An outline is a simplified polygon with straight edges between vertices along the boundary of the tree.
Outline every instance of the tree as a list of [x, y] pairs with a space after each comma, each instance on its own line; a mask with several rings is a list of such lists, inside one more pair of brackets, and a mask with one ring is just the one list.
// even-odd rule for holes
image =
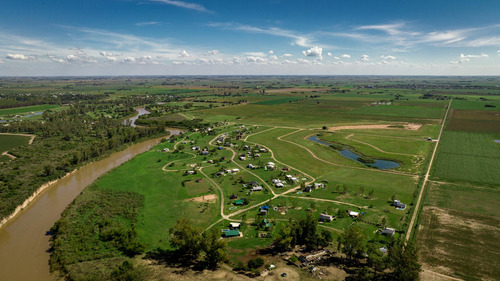
[[366, 239], [364, 235], [360, 229], [356, 226], [352, 226], [344, 231], [344, 232], [340, 237], [341, 250], [346, 255], [349, 260], [353, 261], [355, 257], [365, 251], [366, 243]]
[[216, 269], [220, 263], [227, 260], [227, 255], [225, 247], [226, 247], [226, 241], [220, 239], [220, 236], [216, 229], [211, 229], [211, 230], [203, 233], [202, 236], [201, 247], [204, 253], [205, 253], [204, 262], [207, 268], [212, 269]]
[[393, 275], [396, 280], [407, 280], [409, 281], [418, 280], [421, 269], [421, 265], [418, 263], [418, 259], [417, 250], [413, 244], [414, 243], [410, 243], [405, 246], [401, 243], [394, 243], [389, 246], [389, 259], [391, 266], [393, 269]]
[[177, 253], [182, 257], [194, 258], [195, 259], [197, 258], [200, 252], [201, 248], [201, 239], [200, 230], [192, 226], [192, 222], [189, 220], [184, 218], [180, 218], [176, 223], [169, 231], [170, 235], [170, 245], [175, 248]]
[[382, 272], [387, 266], [386, 259], [385, 259], [383, 254], [374, 243], [370, 243], [367, 248], [368, 248], [367, 251], [368, 255], [367, 260], [368, 265], [377, 273]]

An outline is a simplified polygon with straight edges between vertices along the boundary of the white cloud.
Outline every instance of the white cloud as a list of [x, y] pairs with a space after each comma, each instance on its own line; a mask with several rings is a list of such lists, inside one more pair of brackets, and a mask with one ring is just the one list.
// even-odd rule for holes
[[50, 59], [54, 62], [60, 63], [64, 63], [67, 61], [65, 60], [64, 59], [53, 56], [49, 56]]
[[227, 29], [237, 30], [254, 33], [258, 33], [271, 35], [289, 38], [294, 39], [292, 45], [297, 45], [303, 47], [310, 47], [312, 46], [311, 42], [311, 38], [309, 36], [296, 34], [295, 32], [274, 27], [268, 28], [263, 28], [240, 24], [228, 23], [211, 23], [207, 26], [215, 27], [219, 27]]
[[101, 50], [100, 55], [106, 57], [110, 56], [114, 56], [114, 54], [109, 52], [102, 51]]
[[161, 23], [159, 22], [151, 21], [149, 22], [142, 22], [136, 23], [136, 26], [145, 26], [154, 25], [158, 25]]
[[0, 64], [4, 63], [3, 60], [0, 59]]
[[500, 50], [497, 51], [497, 52], [500, 57]]
[[333, 53], [329, 52], [328, 51], [327, 56], [332, 56], [332, 54]]
[[334, 59], [339, 60], [340, 58], [336, 56], [335, 55]]
[[406, 25], [403, 23], [398, 23], [394, 24], [376, 25], [371, 25], [363, 26], [356, 28], [359, 30], [377, 30], [385, 32], [391, 35], [396, 35], [401, 33], [400, 29]]
[[271, 55], [270, 57], [269, 55], [269, 59], [273, 61], [279, 60], [277, 59], [279, 58], [275, 55]]
[[471, 61], [471, 58], [483, 58], [488, 57], [488, 55], [483, 53], [479, 55], [474, 55], [468, 54], [470, 55], [466, 55], [462, 53], [461, 53], [458, 60], [456, 61], [451, 61], [449, 62], [453, 64], [462, 63], [466, 63]]
[[233, 61], [232, 59], [233, 64], [239, 64], [240, 63], [240, 59], [237, 57], [233, 57]]
[[182, 1], [172, 0], [148, 0], [151, 2], [157, 2], [169, 5], [171, 5], [183, 8], [194, 10], [202, 12], [207, 12], [212, 13], [212, 11], [208, 10], [203, 6], [199, 4], [186, 2]]
[[309, 60], [299, 58], [298, 60], [297, 58], [297, 63], [304, 64], [309, 64], [309, 65], [313, 63]]
[[189, 57], [190, 56], [186, 50], [182, 50], [182, 52], [180, 52], [181, 57]]
[[301, 52], [306, 56], [313, 57], [319, 57], [317, 58], [322, 59], [322, 50], [324, 50], [320, 47], [316, 46], [309, 49], [309, 50]]
[[265, 58], [253, 56], [247, 56], [246, 59], [247, 62], [250, 63], [258, 63], [267, 62], [267, 59]]
[[247, 52], [243, 54], [250, 56], [254, 56], [263, 57], [267, 55], [263, 52]]
[[271, 49], [268, 53], [272, 55], [274, 54], [274, 51], [272, 50]]
[[369, 60], [369, 56], [365, 54], [366, 55], [362, 55], [360, 58], [361, 61], [368, 61]]
[[347, 58], [348, 59], [352, 57], [348, 54], [344, 54], [340, 57], [345, 58]]
[[386, 56], [384, 55], [379, 56], [382, 58], [380, 59], [387, 60], [395, 60], [396, 58], [395, 56], [389, 55]]
[[32, 56], [26, 56], [22, 54], [9, 54], [4, 58], [12, 60], [31, 60], [35, 58]]
[[210, 55], [217, 55], [219, 52], [219, 50], [212, 50], [207, 52], [209, 56]]
[[126, 63], [133, 63], [137, 60], [136, 59], [135, 57], [131, 57], [127, 56], [128, 57], [124, 57], [122, 61]]
[[282, 58], [287, 57], [291, 57], [294, 55], [287, 53], [286, 53], [281, 56]]

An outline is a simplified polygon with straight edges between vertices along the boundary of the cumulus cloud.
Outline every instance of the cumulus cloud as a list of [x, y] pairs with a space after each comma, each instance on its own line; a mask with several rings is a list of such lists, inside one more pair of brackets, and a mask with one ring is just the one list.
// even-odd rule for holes
[[240, 59], [237, 57], [233, 57], [232, 63], [233, 62], [235, 64], [239, 64], [240, 63]]
[[219, 52], [219, 50], [212, 50], [207, 52], [209, 56], [210, 55], [217, 55]]
[[275, 54], [274, 53], [273, 49], [272, 51], [271, 49], [268, 53], [271, 55]]
[[180, 52], [180, 56], [183, 57], [189, 57], [190, 56], [186, 50], [182, 50], [184, 51]]
[[369, 56], [365, 54], [366, 55], [362, 55], [360, 58], [361, 61], [368, 61], [369, 60]]
[[246, 52], [245, 54], [249, 56], [256, 56], [263, 57], [267, 55], [263, 52]]
[[282, 58], [287, 57], [291, 57], [294, 55], [287, 53], [286, 53], [281, 56]]
[[305, 56], [314, 57], [319, 57], [317, 58], [322, 59], [322, 53], [323, 49], [320, 47], [314, 46], [316, 47], [313, 47], [308, 50], [302, 52]]
[[100, 55], [106, 57], [110, 56], [114, 56], [114, 54], [109, 52], [102, 51], [101, 50]]
[[339, 60], [340, 58], [336, 56], [335, 55], [334, 59]]
[[246, 59], [247, 62], [250, 63], [258, 63], [267, 62], [267, 59], [265, 58], [260, 57], [256, 56], [247, 56]]
[[497, 51], [497, 52], [500, 57], [500, 50]]
[[458, 60], [456, 61], [450, 61], [450, 63], [454, 64], [461, 63], [465, 63], [470, 62], [471, 58], [483, 58], [488, 57], [488, 55], [483, 53], [479, 55], [471, 55], [473, 54], [466, 55], [462, 53], [461, 53]]
[[0, 64], [4, 63], [3, 60], [0, 59]]
[[133, 63], [137, 60], [136, 59], [135, 57], [130, 57], [126, 56], [128, 57], [124, 57], [122, 61], [126, 63]]
[[32, 56], [26, 56], [22, 54], [9, 54], [4, 58], [12, 60], [31, 60], [35, 58]]
[[64, 63], [67, 61], [65, 60], [64, 59], [53, 56], [49, 56], [50, 59], [54, 62], [60, 63]]
[[386, 60], [394, 60], [397, 58], [394, 56], [390, 55], [384, 56], [386, 55], [381, 55], [381, 59]]
[[270, 58], [269, 59], [274, 61], [278, 60], [278, 57], [276, 55], [272, 55], [268, 57]]
[[344, 54], [340, 57], [345, 58], [347, 58], [348, 59], [352, 57], [348, 54]]
[[333, 53], [329, 52], [328, 51], [327, 56], [332, 56], [332, 54]]

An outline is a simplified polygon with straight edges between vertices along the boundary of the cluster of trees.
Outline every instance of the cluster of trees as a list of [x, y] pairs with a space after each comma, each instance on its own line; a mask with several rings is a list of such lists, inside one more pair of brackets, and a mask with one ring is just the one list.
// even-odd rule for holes
[[214, 229], [201, 233], [200, 229], [194, 226], [190, 220], [181, 217], [169, 231], [170, 235], [170, 244], [173, 249], [175, 249], [173, 255], [180, 260], [192, 263], [197, 263], [208, 269], [216, 269], [220, 263], [227, 261], [226, 242], [220, 238], [220, 233]]
[[321, 230], [320, 232], [317, 226], [318, 222], [316, 217], [309, 213], [305, 218], [293, 220], [291, 219], [287, 224], [283, 224], [276, 235], [275, 235], [272, 243], [273, 249], [279, 252], [287, 251], [294, 248], [297, 245], [306, 246], [307, 249], [312, 250], [328, 246], [333, 239], [332, 234], [327, 230]]
[[358, 227], [354, 226], [345, 230], [338, 240], [338, 249], [345, 254], [347, 263], [353, 265], [358, 265], [356, 273], [350, 278], [354, 280], [383, 280], [387, 279], [411, 281], [418, 279], [421, 266], [418, 262], [417, 250], [412, 243], [408, 244], [394, 240], [390, 241], [387, 245], [387, 254], [384, 254], [375, 243], [368, 242], [362, 231]]
[[42, 115], [42, 121], [36, 120], [31, 121], [13, 122], [8, 126], [0, 126], [0, 132], [21, 133], [28, 133], [36, 135], [34, 142], [30, 145], [19, 147], [8, 151], [18, 159], [3, 163], [0, 172], [0, 218], [9, 214], [41, 185], [62, 176], [88, 161], [102, 156], [110, 152], [118, 150], [127, 144], [156, 136], [165, 135], [164, 126], [142, 127], [133, 128], [124, 125], [118, 120], [102, 117], [93, 119], [89, 114], [93, 108], [83, 105], [72, 106], [67, 110], [55, 112], [47, 111]]

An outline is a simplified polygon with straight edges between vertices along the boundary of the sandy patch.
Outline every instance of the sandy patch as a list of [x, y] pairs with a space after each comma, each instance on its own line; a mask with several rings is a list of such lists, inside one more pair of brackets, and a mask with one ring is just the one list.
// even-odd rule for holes
[[[395, 124], [382, 124], [362, 125], [358, 125], [340, 126], [328, 127], [329, 131], [348, 130], [370, 129], [397, 129], [418, 130], [423, 125], [419, 124], [411, 123], [397, 123]], [[393, 127], [390, 126], [401, 126], [402, 124], [403, 128]]]
[[201, 202], [215, 203], [217, 199], [217, 196], [214, 194], [209, 194], [211, 195], [206, 195], [197, 197], [184, 200], [184, 201]]

